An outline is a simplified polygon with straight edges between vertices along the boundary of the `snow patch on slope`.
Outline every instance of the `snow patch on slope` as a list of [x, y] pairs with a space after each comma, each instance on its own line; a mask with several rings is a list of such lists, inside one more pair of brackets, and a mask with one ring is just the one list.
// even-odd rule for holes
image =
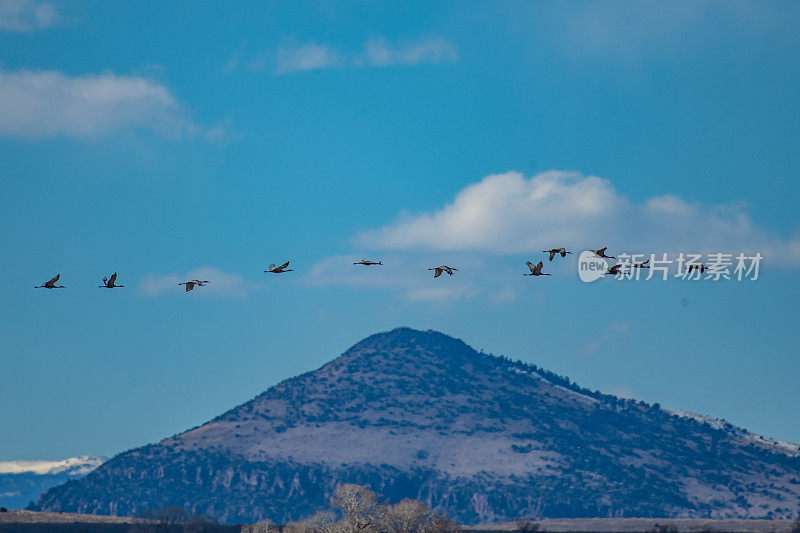
[[800, 455], [800, 445], [793, 443], [759, 435], [742, 428], [735, 427], [725, 420], [703, 415], [680, 409], [662, 408], [666, 411], [673, 415], [685, 418], [691, 418], [701, 423], [705, 423], [718, 430], [726, 430], [731, 434], [741, 438], [746, 441], [770, 449], [775, 452], [784, 453], [791, 455]]

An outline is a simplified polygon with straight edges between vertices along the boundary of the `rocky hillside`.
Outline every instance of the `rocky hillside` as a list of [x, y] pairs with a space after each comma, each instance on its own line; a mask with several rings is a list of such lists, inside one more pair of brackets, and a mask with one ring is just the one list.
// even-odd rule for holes
[[654, 517], [773, 518], [795, 516], [800, 494], [800, 460], [796, 446], [759, 437], [721, 421], [585, 390], [566, 379], [530, 365], [480, 353], [458, 340], [436, 332], [402, 328], [369, 337], [319, 369], [282, 382], [248, 402], [199, 427], [160, 442], [120, 454], [84, 478], [54, 488], [42, 495], [34, 509], [124, 515], [167, 505], [181, 505], [194, 512], [211, 514], [228, 523], [268, 518], [278, 522], [302, 518], [327, 505], [327, 499], [340, 482], [365, 484], [392, 501], [412, 496], [466, 524], [512, 520], [518, 517]]

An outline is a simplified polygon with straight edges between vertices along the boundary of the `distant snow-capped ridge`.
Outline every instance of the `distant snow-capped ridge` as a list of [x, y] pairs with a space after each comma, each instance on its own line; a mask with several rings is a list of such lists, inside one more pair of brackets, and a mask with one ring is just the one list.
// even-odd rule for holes
[[87, 474], [105, 462], [106, 458], [97, 456], [79, 456], [60, 460], [39, 460], [27, 461], [23, 460], [0, 462], [0, 474], [18, 474], [31, 473], [40, 475], [55, 474], [66, 472], [72, 475], [83, 475]]

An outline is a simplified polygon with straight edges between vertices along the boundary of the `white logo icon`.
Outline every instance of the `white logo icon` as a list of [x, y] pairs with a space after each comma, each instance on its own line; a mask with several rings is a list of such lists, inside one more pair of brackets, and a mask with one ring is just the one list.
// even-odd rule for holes
[[587, 250], [581, 253], [578, 260], [578, 273], [582, 282], [592, 282], [603, 277], [607, 271], [609, 267], [606, 260], [598, 256], [592, 251]]

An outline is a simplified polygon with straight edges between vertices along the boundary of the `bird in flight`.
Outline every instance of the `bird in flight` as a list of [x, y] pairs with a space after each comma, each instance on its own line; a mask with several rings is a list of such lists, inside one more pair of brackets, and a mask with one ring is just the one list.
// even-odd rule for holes
[[563, 247], [561, 248], [555, 248], [548, 250], [544, 250], [543, 252], [545, 253], [549, 253], [549, 260], [552, 261], [556, 254], [558, 254], [562, 257], [564, 257], [568, 254], [570, 254], [573, 252], [567, 251]]
[[598, 257], [605, 258], [616, 259], [616, 257], [612, 256], [607, 256], [605, 253], [607, 249], [607, 247], [603, 247], [603, 248], [596, 250], [590, 250], [598, 256]]
[[440, 267], [430, 268], [428, 270], [434, 270], [434, 278], [440, 277], [442, 273], [445, 272], [449, 275], [453, 275], [453, 273], [459, 269], [447, 266], [438, 266]]
[[363, 265], [367, 266], [376, 265], [382, 265], [382, 262], [380, 261], [377, 262], [364, 259], [360, 260], [362, 261], [352, 263], [355, 265]]
[[620, 270], [622, 266], [621, 264], [616, 264], [610, 267], [609, 267], [605, 274], [608, 275], [616, 275], [614, 276], [621, 274]]
[[103, 280], [103, 285], [99, 286], [101, 288], [112, 288], [125, 287], [121, 285], [116, 285], [115, 282], [117, 278], [117, 273], [115, 272], [108, 278], [104, 277]]
[[637, 263], [633, 263], [633, 268], [643, 268], [645, 269], [650, 268], [649, 263], [650, 263], [650, 259], [646, 260], [647, 261]]
[[542, 261], [535, 265], [530, 261], [526, 261], [526, 264], [530, 270], [530, 274], [522, 274], [524, 275], [537, 276], [548, 275], [552, 274], [542, 272], [543, 265]]
[[65, 288], [65, 286], [58, 286], [54, 284], [60, 279], [60, 274], [57, 274], [55, 277], [46, 282], [39, 286], [35, 286], [35, 288], [43, 288], [52, 289], [61, 288]]
[[201, 287], [211, 282], [207, 280], [200, 281], [202, 280], [189, 280], [191, 281], [183, 282], [179, 283], [179, 285], [185, 285], [185, 291], [187, 292], [193, 290], [196, 285]]
[[289, 260], [283, 264], [279, 266], [275, 266], [275, 264], [271, 264], [264, 272], [275, 273], [281, 273], [288, 272], [293, 270], [287, 268], [291, 262]]

